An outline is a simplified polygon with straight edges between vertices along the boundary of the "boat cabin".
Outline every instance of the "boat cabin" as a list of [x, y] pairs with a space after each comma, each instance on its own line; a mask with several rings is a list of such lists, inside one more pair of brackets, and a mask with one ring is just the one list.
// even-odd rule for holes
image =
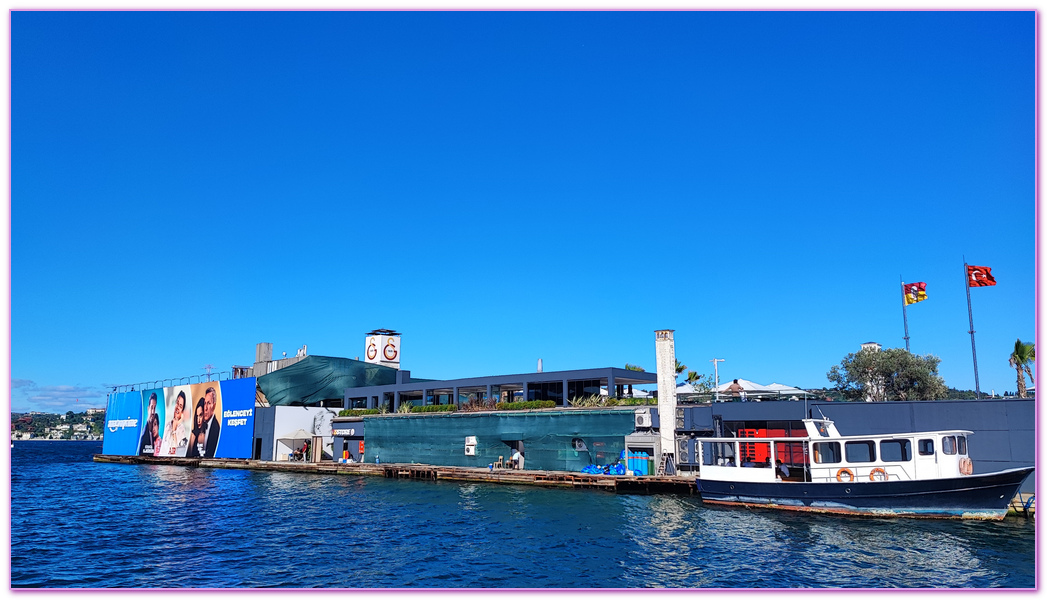
[[[755, 437], [701, 438], [698, 446], [701, 478], [710, 480], [757, 482], [791, 481], [824, 482], [910, 481], [949, 478], [972, 474], [973, 467], [968, 455], [967, 438], [973, 432], [960, 430], [855, 436], [842, 436], [832, 421], [826, 418], [803, 420], [807, 437]], [[776, 466], [779, 459], [786, 468], [787, 473]]]

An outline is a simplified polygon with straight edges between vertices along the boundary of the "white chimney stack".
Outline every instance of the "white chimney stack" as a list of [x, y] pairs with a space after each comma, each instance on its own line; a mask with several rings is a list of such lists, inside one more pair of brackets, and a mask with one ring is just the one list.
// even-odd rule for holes
[[[676, 366], [673, 330], [656, 330], [656, 353], [657, 371], [659, 428], [662, 454], [672, 456], [674, 467], [676, 463], [674, 452], [676, 445], [675, 434], [676, 412]], [[659, 458], [659, 466], [664, 461]]]

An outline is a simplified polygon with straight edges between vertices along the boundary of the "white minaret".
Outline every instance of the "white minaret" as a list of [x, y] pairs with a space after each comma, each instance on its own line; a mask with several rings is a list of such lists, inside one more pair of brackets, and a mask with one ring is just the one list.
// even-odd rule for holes
[[672, 455], [675, 462], [676, 386], [676, 363], [673, 330], [656, 330], [656, 352], [658, 395], [658, 410], [659, 416], [661, 449], [663, 455]]

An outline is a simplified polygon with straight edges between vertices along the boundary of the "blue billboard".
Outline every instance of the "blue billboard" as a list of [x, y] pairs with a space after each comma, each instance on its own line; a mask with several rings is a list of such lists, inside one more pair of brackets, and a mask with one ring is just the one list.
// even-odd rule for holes
[[215, 457], [226, 458], [251, 458], [254, 423], [253, 409], [255, 405], [256, 383], [255, 378], [228, 380], [221, 382], [221, 396], [223, 400], [220, 423], [221, 432]]
[[138, 455], [138, 445], [140, 436], [142, 409], [142, 392], [135, 391], [110, 394], [106, 411], [102, 453], [113, 455]]
[[148, 456], [170, 458], [250, 458], [252, 450], [256, 378], [231, 380], [174, 386], [134, 392], [111, 394], [107, 408], [107, 424], [103, 440], [103, 454]]

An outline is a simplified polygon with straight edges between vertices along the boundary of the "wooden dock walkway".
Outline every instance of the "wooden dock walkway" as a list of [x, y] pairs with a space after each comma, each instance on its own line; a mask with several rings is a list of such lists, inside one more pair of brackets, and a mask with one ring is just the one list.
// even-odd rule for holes
[[464, 481], [566, 488], [589, 489], [631, 493], [674, 493], [690, 495], [697, 494], [694, 477], [676, 476], [629, 476], [597, 475], [571, 472], [477, 468], [396, 463], [373, 464], [369, 463], [301, 462], [281, 462], [238, 459], [213, 459], [102, 455], [93, 456], [95, 462], [123, 464], [150, 464], [192, 467], [239, 469], [326, 474], [383, 476], [389, 478], [435, 481]]
[[[95, 462], [126, 464], [149, 464], [194, 467], [259, 470], [324, 474], [381, 476], [389, 478], [431, 481], [463, 481], [565, 488], [602, 490], [617, 493], [664, 494], [698, 495], [694, 477], [678, 476], [625, 476], [601, 475], [556, 471], [498, 469], [440, 466], [411, 463], [387, 463], [283, 462], [237, 459], [214, 459], [103, 455], [98, 454], [93, 457]], [[1009, 513], [1029, 517], [1035, 515], [1035, 502], [1031, 494], [1020, 494], [1011, 501]]]

